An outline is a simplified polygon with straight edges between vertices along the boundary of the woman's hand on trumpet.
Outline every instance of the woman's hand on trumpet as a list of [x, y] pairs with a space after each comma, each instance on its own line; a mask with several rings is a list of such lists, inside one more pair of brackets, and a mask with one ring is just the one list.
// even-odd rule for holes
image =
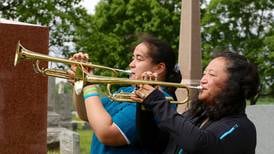
[[[71, 58], [70, 56], [69, 60], [81, 62], [85, 63], [89, 61], [89, 55], [87, 53], [77, 52], [79, 53], [75, 53]], [[69, 76], [69, 77], [68, 81], [73, 84], [75, 82], [74, 77], [75, 79], [76, 72], [78, 67], [82, 67], [76, 64], [71, 64], [70, 68], [67, 72]], [[84, 73], [88, 74], [92, 74], [93, 72], [92, 68], [88, 67], [83, 67], [83, 69], [81, 69], [85, 72]]]
[[[133, 100], [137, 102], [138, 102], [142, 103], [145, 98], [152, 92], [155, 90], [155, 87], [154, 87], [150, 85], [146, 85], [140, 84], [142, 85], [137, 85], [138, 89], [135, 91], [135, 95], [132, 95], [131, 98]], [[157, 80], [158, 73], [157, 75], [157, 73], [153, 73], [149, 71], [145, 71], [147, 72], [142, 73], [142, 79], [145, 80]]]

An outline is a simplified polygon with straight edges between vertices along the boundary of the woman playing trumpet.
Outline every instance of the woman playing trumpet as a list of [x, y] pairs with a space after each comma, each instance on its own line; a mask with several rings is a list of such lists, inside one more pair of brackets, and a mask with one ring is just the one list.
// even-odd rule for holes
[[[248, 61], [245, 57], [235, 53], [229, 52], [223, 52], [215, 56], [213, 60], [209, 63], [204, 72], [200, 84], [203, 89], [199, 92], [198, 99], [193, 101], [189, 110], [182, 114], [177, 113], [170, 105], [162, 94], [162, 92], [148, 85], [142, 85], [141, 88], [136, 91], [136, 96], [131, 98], [142, 103], [147, 109], [152, 110], [154, 119], [157, 119], [157, 126], [163, 131], [169, 134], [169, 141], [164, 153], [173, 154], [171, 153], [196, 154], [255, 154], [256, 140], [256, 130], [254, 125], [247, 117], [245, 113], [246, 103], [246, 99], [250, 99], [258, 93], [259, 83], [259, 76], [256, 66]], [[145, 132], [146, 128], [139, 127], [139, 129]], [[148, 96], [145, 98], [142, 96]]]
[[[136, 126], [136, 108], [141, 109], [141, 107], [137, 107], [135, 103], [129, 103], [125, 102], [121, 103], [114, 103], [107, 97], [99, 98], [96, 85], [86, 85], [83, 90], [83, 94], [76, 99], [77, 103], [85, 103], [88, 121], [94, 133], [91, 148], [91, 153], [97, 154], [104, 153], [120, 154], [123, 153], [147, 153], [148, 149], [142, 148]], [[175, 55], [170, 46], [164, 42], [152, 37], [145, 37], [134, 49], [131, 63], [129, 65], [131, 72], [130, 79], [141, 79], [142, 72], [149, 71], [158, 74], [157, 78], [161, 81], [170, 81], [174, 82], [177, 80], [169, 80], [181, 74], [174, 72], [175, 60], [176, 62]], [[89, 56], [80, 53], [73, 55], [72, 60], [87, 60]], [[136, 89], [132, 86], [128, 87], [122, 87], [117, 91], [132, 92]], [[71, 76], [73, 76], [75, 71], [75, 67], [72, 67]], [[167, 96], [170, 91], [162, 89]], [[173, 91], [169, 94], [173, 96]], [[180, 76], [177, 81], [180, 82]], [[81, 101], [84, 96], [84, 102]]]

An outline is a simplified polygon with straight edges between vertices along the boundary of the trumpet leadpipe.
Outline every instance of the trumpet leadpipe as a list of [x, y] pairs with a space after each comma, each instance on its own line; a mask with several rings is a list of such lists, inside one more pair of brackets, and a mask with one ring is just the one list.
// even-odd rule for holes
[[180, 88], [184, 88], [188, 90], [189, 89], [201, 89], [201, 86], [193, 86], [185, 85], [181, 83], [166, 82], [162, 81], [144, 80], [139, 80], [126, 78], [110, 77], [101, 76], [93, 75], [89, 75], [87, 76], [86, 77], [86, 82], [96, 84], [109, 84], [126, 85], [138, 85], [145, 84], [158, 86], [171, 87]]

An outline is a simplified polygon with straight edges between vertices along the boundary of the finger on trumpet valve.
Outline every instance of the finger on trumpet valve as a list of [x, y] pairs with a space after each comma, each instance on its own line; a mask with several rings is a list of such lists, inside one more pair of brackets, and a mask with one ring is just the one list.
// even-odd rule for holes
[[146, 94], [143, 93], [137, 90], [136, 92], [135, 90], [135, 94], [141, 98], [144, 99], [146, 98]]
[[157, 81], [158, 79], [158, 74], [157, 73], [153, 73], [154, 80]]

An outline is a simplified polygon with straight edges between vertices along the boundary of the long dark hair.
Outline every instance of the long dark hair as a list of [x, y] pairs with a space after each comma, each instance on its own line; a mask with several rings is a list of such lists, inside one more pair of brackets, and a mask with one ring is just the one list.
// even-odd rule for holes
[[[158, 39], [153, 36], [147, 34], [141, 36], [139, 42], [141, 42], [145, 43], [147, 47], [148, 47], [150, 52], [148, 53], [149, 55], [152, 59], [152, 63], [156, 64], [163, 63], [166, 65], [166, 72], [165, 81], [170, 82], [174, 82], [178, 83], [181, 82], [181, 76], [180, 71], [176, 64], [176, 56], [170, 45], [165, 41]], [[172, 97], [176, 98], [175, 93], [176, 88], [172, 88], [168, 87], [167, 86], [169, 94], [173, 96]]]
[[190, 111], [195, 115], [199, 115], [205, 113], [210, 119], [215, 120], [219, 119], [227, 115], [239, 114], [245, 112], [246, 104], [246, 99], [251, 99], [256, 96], [259, 90], [260, 81], [258, 71], [256, 66], [250, 62], [243, 56], [236, 53], [230, 52], [222, 52], [214, 55], [214, 59], [215, 58], [221, 57], [225, 59], [227, 63], [226, 68], [229, 75], [226, 87], [223, 91], [215, 100], [215, 105], [208, 105], [198, 100], [193, 101]]

